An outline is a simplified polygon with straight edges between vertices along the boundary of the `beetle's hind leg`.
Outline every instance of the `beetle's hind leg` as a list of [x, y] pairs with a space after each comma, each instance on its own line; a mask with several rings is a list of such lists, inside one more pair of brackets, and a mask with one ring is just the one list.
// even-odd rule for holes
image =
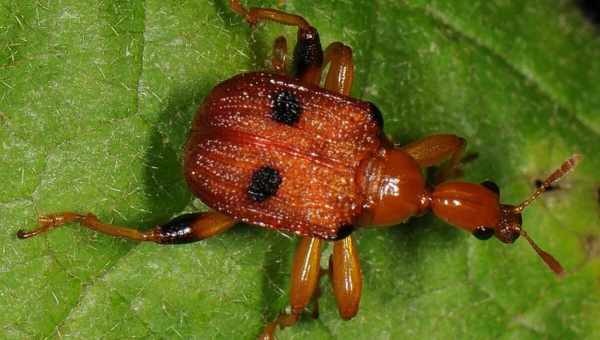
[[161, 244], [173, 244], [188, 243], [202, 240], [221, 233], [234, 226], [237, 222], [229, 217], [217, 212], [205, 212], [181, 215], [166, 223], [147, 231], [142, 231], [132, 228], [122, 227], [104, 223], [98, 220], [96, 216], [92, 214], [81, 214], [73, 212], [64, 212], [60, 213], [42, 216], [38, 218], [38, 228], [32, 230], [28, 232], [21, 230], [17, 231], [17, 236], [22, 239], [30, 238], [69, 223], [78, 223], [82, 226], [104, 234], [139, 241], [151, 241]]
[[313, 298], [318, 298], [318, 287], [321, 276], [323, 272], [320, 267], [321, 253], [323, 240], [316, 238], [302, 238], [299, 243], [296, 250], [293, 262], [291, 277], [290, 300], [291, 312], [288, 314], [284, 312], [280, 313], [274, 321], [266, 325], [259, 339], [274, 339], [274, 334], [278, 326], [281, 328], [292, 326], [299, 320], [300, 316]]
[[244, 17], [247, 22], [252, 26], [256, 25], [260, 21], [274, 21], [286, 25], [298, 27], [297, 42], [294, 51], [294, 69], [293, 76], [297, 78], [302, 82], [309, 85], [319, 85], [323, 61], [323, 52], [320, 41], [318, 31], [307, 22], [303, 17], [296, 15], [269, 8], [253, 8], [247, 9], [241, 5], [240, 0], [230, 0], [230, 8], [235, 12]]
[[248, 24], [254, 26], [260, 21], [268, 20], [291, 26], [296, 26], [301, 29], [306, 29], [312, 26], [301, 16], [288, 13], [270, 8], [253, 8], [247, 9], [241, 4], [239, 0], [230, 0], [229, 3], [231, 9], [238, 14], [244, 17]]

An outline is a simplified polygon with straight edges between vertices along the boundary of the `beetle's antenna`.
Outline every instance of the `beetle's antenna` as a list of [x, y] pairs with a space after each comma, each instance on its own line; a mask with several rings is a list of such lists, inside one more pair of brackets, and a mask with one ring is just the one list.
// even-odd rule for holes
[[551, 255], [540, 248], [529, 236], [524, 230], [521, 230], [521, 235], [524, 236], [529, 243], [536, 252], [553, 272], [561, 278], [564, 274], [564, 270], [561, 264]]
[[[582, 155], [578, 154], [574, 154], [560, 165], [561, 166], [548, 176], [542, 183], [539, 188], [530, 195], [527, 199], [517, 206], [512, 209], [515, 214], [519, 214], [549, 188], [555, 183], [561, 179], [575, 168], [578, 163], [583, 159]], [[558, 276], [563, 276], [565, 272], [561, 264], [551, 255], [540, 248], [528, 235], [525, 230], [521, 229], [519, 234], [523, 235], [531, 246], [551, 270]]]
[[583, 156], [580, 154], [574, 154], [568, 159], [556, 170], [552, 174], [548, 176], [536, 191], [532, 193], [530, 197], [514, 208], [514, 213], [520, 213], [550, 187], [575, 168], [578, 163], [582, 160]]

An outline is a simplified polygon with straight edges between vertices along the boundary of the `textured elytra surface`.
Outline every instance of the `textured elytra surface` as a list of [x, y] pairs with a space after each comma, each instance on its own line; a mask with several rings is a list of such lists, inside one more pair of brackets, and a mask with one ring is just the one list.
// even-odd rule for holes
[[[315, 236], [327, 239], [337, 239], [340, 227], [351, 224], [360, 216], [366, 198], [361, 177], [366, 162], [376, 154], [380, 145], [380, 129], [372, 117], [369, 104], [313, 87], [307, 87], [285, 76], [255, 71], [237, 76], [216, 86], [204, 101], [192, 125], [192, 131], [185, 150], [185, 174], [191, 190], [208, 206], [245, 222], [282, 230], [305, 236]], [[273, 117], [273, 112], [280, 109], [276, 103], [281, 92], [293, 96], [302, 113], [294, 124], [290, 125]], [[276, 190], [264, 186], [268, 181], [258, 181], [261, 169], [277, 170], [278, 180]]]
[[[258, 30], [252, 41], [248, 28], [226, 9], [225, 2], [79, 1], [50, 2], [3, 1], [0, 10], [0, 250], [0, 338], [109, 338], [142, 337], [253, 338], [285, 302], [293, 240], [259, 228], [241, 227], [207, 242], [171, 247], [120, 241], [71, 227], [22, 243], [13, 236], [17, 229], [34, 224], [36, 214], [71, 209], [93, 211], [106, 220], [144, 228], [180, 213], [191, 199], [182, 179], [179, 157], [189, 123], [201, 100], [216, 83], [240, 72], [263, 67], [271, 42], [283, 28], [274, 24]], [[536, 240], [563, 262], [568, 271], [566, 278], [557, 282], [522, 240], [509, 247], [492, 240], [483, 243], [428, 216], [388, 231], [356, 231], [365, 279], [361, 310], [355, 319], [345, 323], [338, 318], [329, 288], [324, 289], [319, 320], [304, 319], [297, 327], [280, 332], [281, 338], [489, 338], [599, 338], [598, 183], [598, 133], [600, 129], [599, 46], [597, 33], [568, 2], [476, 1], [378, 1], [349, 3], [288, 0], [284, 8], [305, 15], [320, 31], [324, 44], [338, 39], [352, 46], [357, 66], [354, 95], [375, 102], [384, 114], [387, 134], [400, 143], [434, 132], [453, 132], [465, 137], [479, 158], [465, 166], [466, 178], [473, 181], [495, 180], [505, 201], [518, 202], [533, 188], [533, 183], [575, 150], [587, 156], [575, 173], [524, 214], [525, 227]], [[250, 2], [254, 5], [274, 5], [276, 1]], [[296, 34], [286, 29], [291, 40]]]

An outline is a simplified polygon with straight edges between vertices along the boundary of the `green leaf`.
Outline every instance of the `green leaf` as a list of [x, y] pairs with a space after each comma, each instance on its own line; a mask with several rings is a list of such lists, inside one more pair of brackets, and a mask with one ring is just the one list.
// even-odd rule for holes
[[[283, 31], [293, 43], [294, 30], [274, 24], [262, 25], [254, 32], [228, 9], [226, 1], [93, 1], [85, 0], [41, 1], [1, 0], [0, 23], [0, 339], [80, 338], [254, 338], [286, 303], [294, 238], [247, 225], [201, 243], [172, 247], [123, 241], [72, 226], [26, 241], [16, 240], [15, 231], [34, 226], [37, 215], [65, 210], [90, 211], [112, 223], [145, 228], [196, 207], [182, 177], [181, 149], [197, 106], [215, 84], [240, 72], [265, 68], [272, 40]], [[561, 260], [569, 275], [558, 281], [522, 239], [510, 247], [495, 241], [482, 242], [427, 215], [387, 230], [363, 230], [356, 232], [365, 280], [360, 312], [351, 322], [339, 319], [327, 278], [322, 281], [321, 318], [304, 317], [299, 324], [278, 333], [281, 339], [328, 338], [374, 339], [401, 338], [600, 338], [600, 232], [598, 195], [600, 159], [600, 35], [569, 2], [440, 0], [314, 1], [288, 0], [282, 9], [305, 16], [320, 32], [324, 44], [339, 40], [353, 47], [357, 74], [352, 94], [376, 102], [385, 115], [386, 132], [400, 144], [436, 132], [456, 133], [468, 139], [468, 151], [480, 156], [463, 167], [467, 181], [496, 180], [506, 201], [519, 202], [533, 189], [533, 180], [542, 178], [575, 151], [586, 156], [580, 167], [554, 190], [526, 211], [524, 225], [539, 244]], [[275, 1], [252, 1], [251, 5], [276, 6]]]

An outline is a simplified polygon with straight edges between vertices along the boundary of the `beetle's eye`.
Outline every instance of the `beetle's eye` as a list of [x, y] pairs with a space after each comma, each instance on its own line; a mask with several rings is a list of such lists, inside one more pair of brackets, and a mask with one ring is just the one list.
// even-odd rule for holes
[[472, 235], [481, 240], [486, 240], [490, 238], [494, 235], [494, 229], [489, 227], [479, 226], [481, 227], [477, 227], [473, 233], [474, 234]]
[[487, 180], [483, 182], [482, 181], [481, 185], [492, 191], [498, 195], [500, 194], [500, 192], [499, 188], [496, 183], [492, 181]]

